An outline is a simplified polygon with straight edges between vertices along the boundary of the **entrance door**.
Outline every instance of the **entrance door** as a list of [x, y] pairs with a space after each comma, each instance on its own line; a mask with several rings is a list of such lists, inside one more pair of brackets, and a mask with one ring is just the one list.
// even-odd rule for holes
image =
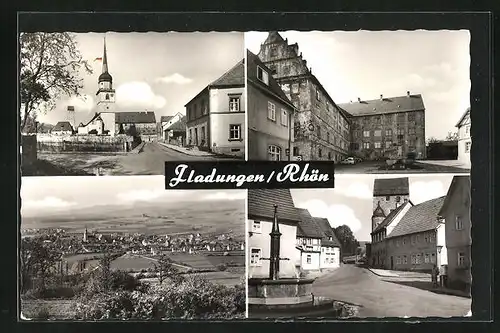
[[195, 128], [195, 141], [194, 145], [197, 146], [198, 146], [198, 128]]
[[390, 265], [392, 271], [394, 268], [394, 263], [393, 256], [391, 256], [391, 260]]

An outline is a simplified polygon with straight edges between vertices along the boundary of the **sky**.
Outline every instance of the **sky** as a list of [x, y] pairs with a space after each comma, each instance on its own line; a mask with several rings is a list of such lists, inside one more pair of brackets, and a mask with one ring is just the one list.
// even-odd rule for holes
[[59, 213], [70, 212], [72, 209], [108, 205], [121, 205], [125, 207], [131, 207], [137, 203], [144, 202], [161, 205], [166, 203], [185, 202], [194, 202], [214, 200], [246, 200], [246, 190], [223, 191], [217, 190], [165, 190], [164, 176], [129, 176], [95, 177], [63, 176], [60, 177], [23, 177], [21, 181], [21, 215], [42, 217], [46, 215], [51, 215], [55, 212]]
[[[282, 38], [288, 38], [289, 44], [298, 43], [299, 49], [307, 63], [334, 101], [339, 104], [357, 101], [358, 97], [364, 100], [379, 99], [381, 94], [386, 97], [404, 96], [408, 90], [413, 94], [421, 94], [426, 108], [426, 137], [444, 139], [449, 132], [456, 132], [455, 125], [470, 104], [470, 58], [469, 51], [470, 35], [467, 30], [448, 31], [433, 31], [417, 30], [415, 31], [384, 31], [376, 32], [366, 31], [346, 32], [342, 31], [328, 32], [301, 32], [295, 31], [281, 32]], [[245, 37], [245, 47], [255, 54], [259, 52], [261, 43], [265, 42], [268, 32], [246, 32]]]
[[103, 40], [106, 35], [106, 42], [109, 72], [113, 78], [113, 85], [116, 90], [117, 111], [155, 111], [157, 121], [163, 116], [185, 113], [184, 105], [210, 83], [220, 77], [244, 57], [244, 44], [243, 33], [238, 32], [180, 33], [176, 32], [166, 33], [119, 33], [110, 32], [106, 33], [75, 33], [77, 45], [84, 59], [89, 61], [93, 69], [93, 74], [82, 74], [84, 87], [81, 92], [83, 97], [65, 96], [58, 100], [55, 109], [39, 117], [39, 121], [52, 124], [68, 120], [66, 109], [69, 104], [75, 106], [75, 123], [88, 121], [95, 111], [95, 105], [98, 77], [102, 70], [102, 63], [94, 60], [103, 55]]
[[[373, 184], [375, 178], [396, 178], [400, 175], [375, 175], [364, 174], [360, 175], [336, 175], [335, 180], [335, 189], [292, 189], [291, 193], [296, 207], [308, 209], [312, 216], [327, 218], [333, 228], [344, 224], [350, 227], [358, 241], [370, 241], [371, 223], [373, 204]], [[453, 174], [433, 174], [429, 175], [409, 175], [410, 199], [414, 205], [446, 195], [453, 178]]]

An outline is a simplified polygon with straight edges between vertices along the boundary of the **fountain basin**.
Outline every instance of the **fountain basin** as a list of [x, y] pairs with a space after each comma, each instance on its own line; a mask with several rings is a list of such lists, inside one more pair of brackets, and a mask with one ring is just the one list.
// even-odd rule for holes
[[248, 281], [248, 302], [252, 305], [265, 305], [269, 306], [273, 305], [277, 306], [284, 305], [309, 305], [313, 303], [312, 286], [314, 279], [294, 278], [282, 278], [274, 280], [265, 278], [250, 278]]

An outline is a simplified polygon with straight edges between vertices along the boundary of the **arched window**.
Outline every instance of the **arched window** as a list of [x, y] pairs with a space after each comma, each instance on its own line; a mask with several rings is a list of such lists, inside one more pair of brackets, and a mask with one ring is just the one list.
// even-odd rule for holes
[[108, 100], [109, 100], [109, 94], [106, 94], [105, 99]]
[[275, 161], [280, 161], [281, 159], [281, 148], [277, 146], [273, 145], [270, 145], [268, 148], [268, 160]]

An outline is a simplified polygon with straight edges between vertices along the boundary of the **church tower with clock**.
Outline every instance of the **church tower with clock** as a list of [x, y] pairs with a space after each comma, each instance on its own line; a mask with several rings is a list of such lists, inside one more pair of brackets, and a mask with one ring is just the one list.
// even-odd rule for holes
[[104, 123], [104, 132], [109, 135], [114, 136], [116, 132], [115, 127], [116, 113], [115, 102], [116, 96], [115, 91], [113, 88], [113, 79], [108, 70], [107, 52], [106, 45], [106, 40], [104, 37], [104, 48], [102, 62], [102, 72], [99, 76], [98, 81], [98, 90], [96, 94], [97, 98], [97, 107], [102, 119]]

